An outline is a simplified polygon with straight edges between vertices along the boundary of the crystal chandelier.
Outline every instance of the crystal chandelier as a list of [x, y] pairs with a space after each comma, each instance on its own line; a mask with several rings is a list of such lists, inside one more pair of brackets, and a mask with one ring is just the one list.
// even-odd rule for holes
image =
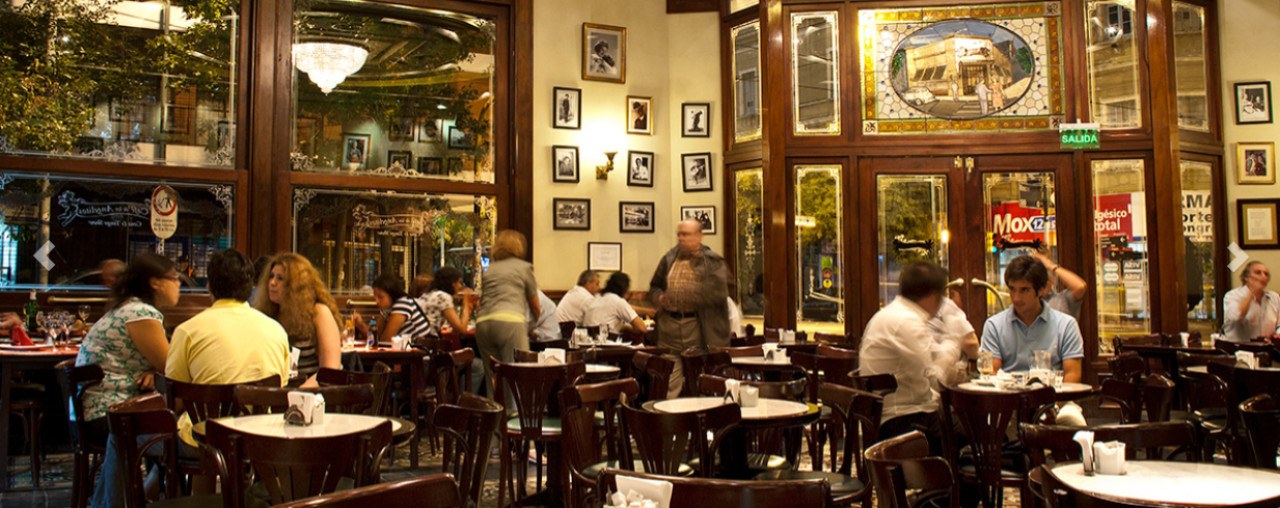
[[353, 44], [334, 42], [302, 42], [294, 44], [292, 54], [295, 66], [300, 70], [307, 73], [310, 79], [327, 95], [350, 75], [360, 70], [363, 66], [369, 53], [367, 49]]

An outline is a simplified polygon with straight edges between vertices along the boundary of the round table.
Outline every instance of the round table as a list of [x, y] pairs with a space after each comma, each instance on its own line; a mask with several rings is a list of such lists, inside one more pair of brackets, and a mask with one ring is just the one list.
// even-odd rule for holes
[[[1090, 396], [1097, 392], [1098, 388], [1088, 384], [1072, 382], [1063, 382], [1060, 386], [1055, 388], [1058, 400], [1074, 400]], [[959, 384], [956, 388], [958, 389], [975, 392], [1006, 393], [1011, 393], [1021, 391], [1026, 391], [1029, 387], [1006, 389], [991, 385], [977, 383], [972, 381]]]
[[612, 380], [621, 376], [621, 368], [616, 365], [588, 363], [585, 366], [585, 377], [588, 382], [600, 382]]
[[[816, 406], [782, 399], [760, 398], [757, 405], [752, 407], [740, 407], [741, 415], [743, 420], [772, 420], [792, 418], [806, 415], [812, 411], [816, 411]], [[657, 401], [652, 405], [655, 411], [671, 413], [684, 413], [705, 410], [726, 404], [724, 397], [688, 397]]]
[[[413, 424], [400, 418], [339, 413], [326, 413], [323, 423], [306, 426], [289, 425], [284, 420], [283, 414], [267, 414], [217, 418], [218, 423], [237, 431], [248, 434], [289, 439], [327, 437], [369, 430], [385, 421], [391, 421], [393, 439], [398, 436], [413, 432], [414, 428]], [[203, 440], [206, 422], [198, 422], [192, 426], [192, 433]]]
[[1235, 467], [1217, 464], [1159, 461], [1130, 461], [1126, 462], [1126, 475], [1085, 475], [1081, 464], [1077, 462], [1059, 464], [1051, 472], [1064, 484], [1082, 492], [1097, 497], [1153, 503], [1167, 503], [1179, 506], [1228, 506], [1280, 499], [1280, 473], [1250, 468]]
[[[766, 429], [784, 429], [791, 431], [810, 423], [818, 418], [820, 411], [818, 405], [771, 398], [760, 398], [755, 407], [740, 407], [742, 418], [738, 426], [730, 431], [719, 448], [720, 461], [722, 469], [721, 475], [728, 478], [751, 479], [755, 474], [748, 465], [747, 447], [747, 431]], [[647, 402], [643, 407], [652, 411], [677, 413], [698, 411], [712, 408], [726, 404], [723, 397], [685, 397], [674, 399]]]

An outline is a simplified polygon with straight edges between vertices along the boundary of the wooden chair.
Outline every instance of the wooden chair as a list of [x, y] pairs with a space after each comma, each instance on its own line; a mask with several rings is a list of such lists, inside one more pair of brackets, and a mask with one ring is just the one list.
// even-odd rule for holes
[[640, 396], [640, 401], [663, 400], [668, 398], [671, 376], [674, 370], [675, 362], [667, 357], [637, 351], [633, 357], [635, 378], [643, 383]]
[[[239, 416], [245, 414], [244, 408], [236, 403], [235, 392], [237, 384], [209, 385], [181, 382], [162, 376], [156, 376], [156, 390], [164, 395], [167, 406], [179, 416], [186, 414], [193, 425], [210, 419], [228, 416]], [[184, 473], [211, 475], [216, 473], [209, 469], [213, 466], [204, 461], [180, 460], [179, 465]], [[242, 384], [259, 386], [280, 387], [281, 383], [278, 375], [273, 375], [257, 381]]]
[[390, 402], [392, 375], [392, 369], [383, 362], [376, 362], [370, 372], [361, 372], [322, 368], [317, 372], [317, 381], [321, 386], [340, 385], [371, 384], [373, 388], [373, 405], [365, 412], [370, 415], [393, 416]]
[[833, 358], [850, 358], [854, 359], [858, 358], [858, 350], [846, 347], [841, 347], [837, 345], [827, 344], [819, 344], [815, 352], [818, 356]]
[[1131, 382], [1138, 382], [1145, 378], [1150, 373], [1147, 361], [1134, 352], [1130, 351], [1126, 351], [1115, 356], [1107, 360], [1112, 379]]
[[[599, 472], [606, 468], [631, 470], [636, 468], [632, 458], [630, 442], [624, 441], [623, 420], [621, 405], [623, 400], [634, 400], [641, 388], [635, 379], [620, 379], [607, 382], [569, 387], [560, 392], [563, 428], [562, 450], [569, 475], [565, 505], [570, 508], [583, 508], [602, 504], [599, 493], [594, 490]], [[691, 474], [693, 469], [688, 468], [677, 472]]]
[[715, 455], [724, 437], [741, 421], [740, 407], [731, 403], [701, 411], [681, 413], [668, 413], [650, 412], [634, 408], [628, 403], [623, 403], [622, 407], [625, 423], [624, 429], [628, 439], [634, 441], [641, 462], [645, 471], [652, 474], [674, 476], [680, 474], [686, 456], [693, 455], [699, 464], [706, 465], [698, 470], [702, 477], [714, 477]]
[[818, 331], [813, 333], [813, 340], [819, 344], [833, 346], [839, 348], [849, 348], [853, 346], [852, 334], [838, 334]]
[[[155, 393], [143, 395], [112, 405], [108, 409], [109, 426], [118, 448], [118, 458], [127, 481], [125, 495], [127, 508], [222, 506], [222, 495], [212, 494], [180, 497], [180, 481], [178, 475], [178, 446], [177, 421], [173, 412], [166, 407], [162, 396]], [[143, 468], [147, 450], [156, 444], [162, 444], [163, 450], [160, 457], [164, 472], [163, 480], [166, 499], [158, 503], [148, 503], [144, 489]], [[139, 445], [138, 439], [146, 435], [153, 436]]]
[[[475, 353], [471, 348], [463, 348], [452, 351], [435, 351], [430, 358], [428, 372], [424, 379], [429, 385], [420, 387], [415, 398], [418, 404], [425, 404], [425, 410], [419, 413], [425, 421], [430, 450], [434, 454], [439, 436], [432, 416], [436, 407], [442, 404], [456, 404], [460, 393], [471, 391], [471, 374]], [[526, 351], [517, 351], [517, 353], [530, 353]]]
[[599, 483], [601, 491], [617, 490], [616, 478], [628, 477], [671, 482], [673, 486], [671, 500], [667, 508], [728, 508], [785, 506], [806, 507], [824, 507], [829, 495], [827, 483], [818, 480], [796, 481], [749, 481], [659, 476], [637, 472], [607, 469], [602, 472]]
[[559, 323], [560, 333], [562, 338], [566, 338], [572, 337], [577, 327], [577, 323], [572, 321], [561, 321]]
[[951, 466], [943, 458], [929, 455], [929, 445], [926, 436], [917, 430], [876, 443], [865, 451], [865, 457], [870, 466], [873, 483], [881, 506], [887, 508], [917, 508], [945, 498], [950, 498], [952, 506], [958, 506], [958, 493]]
[[560, 365], [546, 365], [514, 363], [508, 364], [491, 357], [495, 378], [495, 401], [506, 401], [506, 392], [510, 389], [516, 408], [517, 416], [507, 420], [503, 430], [504, 437], [501, 441], [501, 468], [499, 484], [499, 506], [503, 506], [509, 483], [514, 478], [519, 485], [519, 494], [517, 498], [515, 486], [511, 486], [512, 499], [517, 502], [526, 495], [527, 467], [517, 467], [523, 464], [530, 444], [534, 445], [538, 459], [536, 463], [536, 485], [542, 484], [543, 468], [541, 459], [546, 443], [559, 443], [562, 433], [561, 422], [558, 414], [548, 414], [549, 402], [561, 388], [571, 386], [576, 379], [585, 373], [585, 364], [578, 362]]
[[719, 350], [728, 354], [731, 358], [736, 357], [760, 357], [764, 355], [763, 346], [759, 345], [754, 346], [740, 347], [732, 347], [722, 348]]
[[446, 473], [441, 473], [388, 483], [378, 484], [301, 500], [281, 505], [276, 508], [357, 508], [409, 506], [428, 508], [463, 508], [467, 507], [452, 476]]
[[897, 388], [896, 378], [893, 374], [885, 373], [884, 374], [866, 375], [851, 375], [853, 387], [863, 391], [874, 393], [883, 396], [896, 392]]
[[[747, 436], [747, 461], [752, 471], [770, 471], [791, 469], [793, 464], [798, 463], [801, 436], [800, 427], [786, 429], [765, 429], [751, 430]], [[805, 377], [788, 381], [757, 381], [741, 380], [742, 386], [753, 386], [759, 389], [759, 398], [770, 398], [804, 402], [808, 381]], [[703, 373], [700, 379], [700, 395], [722, 397], [726, 392], [725, 382], [728, 378]]]
[[100, 366], [96, 365], [75, 366], [75, 358], [58, 363], [56, 367], [57, 375], [62, 392], [61, 403], [68, 404], [74, 416], [70, 426], [73, 457], [73, 468], [71, 501], [74, 508], [82, 508], [88, 505], [89, 495], [93, 487], [93, 479], [96, 475], [95, 461], [99, 466], [105, 451], [106, 435], [97, 436], [91, 434], [84, 418], [83, 396], [87, 388], [99, 384], [103, 380], [104, 374]]
[[699, 376], [704, 373], [709, 373], [725, 365], [731, 364], [731, 356], [726, 352], [720, 351], [710, 352], [698, 347], [690, 347], [681, 353], [682, 374], [684, 378], [683, 396], [694, 396], [699, 393]]
[[[944, 448], [948, 454], [947, 458], [953, 469], [953, 476], [961, 481], [977, 484], [984, 506], [1002, 507], [1004, 487], [1020, 488], [1023, 499], [1031, 499], [1027, 484], [1027, 471], [1005, 469], [1002, 464], [1003, 447], [1009, 427], [1017, 422], [1036, 422], [1045, 408], [1051, 408], [1055, 398], [1055, 392], [1050, 386], [1019, 393], [982, 393], [956, 390], [944, 387], [942, 393], [942, 424]], [[960, 467], [957, 432], [961, 432], [969, 438], [973, 457], [973, 467]]]
[[268, 504], [273, 505], [335, 492], [344, 478], [350, 479], [356, 488], [373, 483], [377, 476], [376, 470], [389, 446], [391, 437], [391, 421], [386, 421], [369, 430], [331, 437], [296, 439], [284, 439], [237, 432], [215, 420], [207, 420], [206, 425], [206, 445], [202, 446], [217, 464], [227, 508], [244, 507], [247, 490], [243, 480], [251, 470], [255, 478], [265, 489]]
[[437, 408], [432, 418], [435, 427], [444, 433], [445, 441], [442, 469], [458, 479], [457, 488], [470, 506], [478, 506], [495, 435], [501, 426], [505, 416], [501, 405], [495, 401], [464, 392], [454, 403], [443, 404]]
[[1127, 381], [1116, 379], [1109, 379], [1103, 382], [1101, 389], [1100, 400], [1115, 403], [1120, 407], [1121, 415], [1120, 424], [1141, 423], [1145, 409], [1146, 421], [1168, 421], [1170, 416], [1176, 389], [1172, 380], [1162, 374], [1152, 374], [1142, 381]]
[[363, 414], [374, 406], [374, 389], [372, 384], [357, 384], [355, 385], [337, 385], [306, 389], [298, 389], [267, 386], [241, 385], [234, 388], [236, 402], [249, 414], [267, 414], [284, 413], [289, 407], [288, 394], [295, 391], [303, 391], [323, 395], [325, 400], [325, 412], [332, 413]]
[[[43, 384], [8, 381], [13, 384], [9, 394], [9, 414], [0, 415], [0, 419], [15, 416], [22, 420], [23, 428], [23, 433], [29, 453], [33, 488], [39, 490], [41, 483], [41, 458], [43, 454], [41, 447], [40, 431], [44, 414], [44, 393], [46, 388]], [[14, 376], [12, 372], [5, 370], [0, 375], [7, 376]], [[0, 464], [0, 467], [8, 467], [8, 464]]]
[[1020, 434], [1034, 466], [1080, 460], [1081, 452], [1080, 445], [1073, 439], [1076, 432], [1084, 430], [1093, 432], [1095, 442], [1108, 441], [1120, 441], [1126, 443], [1126, 456], [1130, 459], [1135, 459], [1141, 451], [1145, 460], [1175, 460], [1179, 457], [1188, 462], [1200, 461], [1200, 456], [1195, 427], [1188, 422], [1154, 422], [1147, 423], [1082, 427], [1027, 423], [1020, 424]]
[[1264, 393], [1250, 398], [1239, 405], [1241, 419], [1245, 429], [1253, 467], [1268, 469], [1277, 469], [1277, 449], [1280, 445], [1280, 408], [1273, 397]]

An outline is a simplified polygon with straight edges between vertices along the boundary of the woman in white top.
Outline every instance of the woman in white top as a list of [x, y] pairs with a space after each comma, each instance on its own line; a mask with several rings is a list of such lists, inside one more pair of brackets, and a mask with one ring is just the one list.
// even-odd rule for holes
[[597, 326], [607, 333], [619, 334], [625, 331], [633, 331], [644, 332], [646, 327], [642, 319], [626, 300], [629, 290], [630, 280], [628, 275], [622, 272], [617, 272], [612, 275], [598, 298], [594, 300], [585, 313], [584, 325], [588, 327]]

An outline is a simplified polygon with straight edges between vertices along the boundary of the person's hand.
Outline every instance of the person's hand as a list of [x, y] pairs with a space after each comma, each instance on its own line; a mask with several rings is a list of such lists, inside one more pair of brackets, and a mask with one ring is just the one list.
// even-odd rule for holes
[[23, 319], [14, 312], [5, 312], [0, 314], [0, 328], [7, 329], [5, 330], [11, 329], [15, 326], [23, 327]]
[[1035, 251], [1029, 255], [1044, 265], [1046, 269], [1051, 270], [1055, 265], [1051, 259], [1043, 253], [1039, 251]]
[[148, 371], [140, 374], [136, 379], [137, 387], [143, 392], [149, 392], [154, 390], [155, 386], [154, 379], [155, 379], [155, 375], [154, 371]]
[[361, 337], [367, 337], [370, 332], [368, 324], [363, 318], [363, 316], [357, 311], [352, 310], [351, 317], [354, 327], [360, 338]]
[[1260, 300], [1263, 296], [1264, 292], [1266, 288], [1262, 281], [1252, 275], [1248, 275], [1245, 282], [1253, 298]]

